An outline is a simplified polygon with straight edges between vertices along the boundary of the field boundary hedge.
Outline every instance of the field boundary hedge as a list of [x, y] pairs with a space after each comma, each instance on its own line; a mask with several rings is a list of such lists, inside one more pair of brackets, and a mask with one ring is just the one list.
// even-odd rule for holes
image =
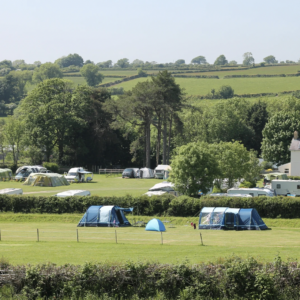
[[199, 78], [214, 79], [219, 79], [219, 76], [215, 75], [172, 75], [173, 77], [180, 78]]
[[191, 266], [186, 263], [175, 265], [145, 262], [118, 264], [96, 263], [86, 263], [82, 266], [67, 264], [60, 266], [51, 263], [33, 266], [27, 265], [11, 266], [2, 259], [0, 281], [0, 295], [6, 299], [18, 299], [15, 297], [21, 296], [31, 299], [131, 299], [238, 299], [298, 299], [300, 291], [300, 270], [298, 261], [283, 262], [279, 256], [271, 263], [262, 264], [252, 257], [245, 259], [233, 256], [218, 264], [206, 263]]
[[296, 77], [300, 76], [300, 73], [297, 73], [293, 74], [263, 74], [249, 75], [245, 74], [237, 75], [226, 75], [223, 77], [224, 79], [239, 78], [262, 78], [279, 77]]
[[0, 212], [28, 213], [84, 213], [89, 206], [94, 205], [117, 205], [121, 207], [134, 207], [133, 215], [154, 216], [164, 216], [189, 217], [198, 216], [200, 211], [204, 207], [225, 207], [248, 208], [255, 208], [259, 213], [261, 217], [272, 218], [300, 218], [300, 198], [292, 198], [280, 196], [274, 197], [256, 197], [252, 198], [226, 197], [215, 197], [206, 196], [199, 199], [185, 196], [175, 197], [171, 195], [155, 196], [150, 197], [146, 196], [136, 197], [129, 196], [121, 197], [101, 197], [97, 196], [83, 197], [71, 197], [61, 198], [53, 196], [49, 197], [42, 196], [38, 197], [30, 196], [16, 196], [0, 195]]

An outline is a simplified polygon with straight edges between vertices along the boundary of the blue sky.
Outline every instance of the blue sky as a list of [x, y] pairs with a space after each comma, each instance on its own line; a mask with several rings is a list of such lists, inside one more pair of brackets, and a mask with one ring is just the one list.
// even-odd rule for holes
[[300, 40], [299, 36], [300, 14], [300, 0], [287, 0], [283, 1], [275, 0], [187, 0], [183, 1], [173, 0], [80, 0], [0, 0], [0, 60], [7, 59], [11, 60], [24, 59], [28, 64], [38, 60], [42, 62], [51, 61], [71, 53], [79, 53], [85, 60], [89, 59], [95, 62], [105, 61], [110, 59], [114, 62], [125, 57], [131, 61], [137, 58], [146, 61], [155, 61], [160, 63], [173, 62], [179, 59], [185, 59], [187, 63], [195, 56], [202, 55], [206, 57], [209, 63], [213, 63], [217, 56], [224, 54], [228, 60], [235, 60], [241, 63], [243, 53], [252, 52], [256, 62], [261, 62], [264, 57], [272, 54], [279, 60], [292, 60], [297, 61], [300, 57]]

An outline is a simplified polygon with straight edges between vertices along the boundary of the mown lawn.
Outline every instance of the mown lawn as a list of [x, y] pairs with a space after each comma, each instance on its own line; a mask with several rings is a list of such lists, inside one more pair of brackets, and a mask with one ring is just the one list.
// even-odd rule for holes
[[[300, 90], [300, 77], [276, 77], [274, 78], [244, 78], [222, 79], [209, 79], [187, 78], [176, 78], [176, 82], [183, 88], [188, 95], [205, 95], [211, 92], [212, 88], [218, 90], [221, 86], [226, 85], [230, 85], [234, 90], [234, 94], [265, 93], [277, 93], [287, 91]], [[126, 90], [130, 90], [139, 82], [147, 80], [147, 78], [139, 78], [137, 79], [114, 85], [114, 87], [122, 87]]]
[[137, 196], [141, 195], [147, 192], [149, 188], [157, 183], [162, 182], [162, 180], [152, 179], [123, 179], [119, 176], [115, 177], [106, 177], [106, 175], [98, 175], [96, 174], [93, 181], [88, 183], [73, 183], [68, 186], [50, 187], [40, 187], [23, 185], [23, 183], [21, 182], [10, 181], [6, 182], [0, 181], [0, 189], [9, 188], [23, 188], [24, 195], [37, 196], [51, 196], [63, 191], [70, 190], [89, 190], [92, 195], [105, 196], [124, 196], [128, 194], [130, 195]]
[[[175, 263], [187, 260], [191, 263], [200, 263], [204, 261], [216, 261], [234, 254], [243, 257], [253, 256], [262, 261], [271, 261], [278, 253], [283, 258], [298, 258], [300, 247], [300, 220], [265, 219], [266, 224], [273, 230], [261, 231], [241, 231], [195, 230], [189, 225], [191, 221], [197, 222], [197, 218], [165, 218], [173, 224], [172, 228], [168, 222], [166, 227], [167, 231], [163, 235], [163, 245], [161, 245], [161, 234], [157, 232], [146, 232], [144, 227], [108, 228], [101, 227], [95, 228], [77, 228], [76, 226], [82, 215], [78, 214], [74, 215], [21, 214], [1, 213], [0, 218], [0, 226], [2, 239], [0, 243], [0, 254], [12, 264], [32, 264], [50, 262], [61, 264], [69, 263], [76, 264], [82, 264], [87, 261], [101, 262], [124, 262], [129, 260], [134, 261], [154, 261], [162, 263]], [[136, 219], [148, 221], [150, 217], [140, 217], [136, 217]], [[200, 241], [200, 231], [203, 239], [204, 247]], [[39, 242], [37, 242], [37, 227], [39, 231]], [[79, 237], [79, 242], [77, 242], [77, 234], [76, 229], [78, 229]], [[128, 217], [131, 222], [134, 217]], [[35, 215], [36, 221], [31, 219]], [[115, 238], [117, 232], [117, 245]]]

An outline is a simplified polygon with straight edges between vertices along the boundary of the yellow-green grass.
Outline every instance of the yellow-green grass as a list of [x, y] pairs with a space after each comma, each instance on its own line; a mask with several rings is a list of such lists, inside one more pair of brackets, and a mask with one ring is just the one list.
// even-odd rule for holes
[[287, 74], [296, 74], [299, 70], [300, 72], [300, 65], [292, 65], [288, 66], [280, 66], [270, 67], [272, 66], [266, 67], [255, 68], [245, 69], [240, 69], [229, 71], [228, 70], [224, 71], [203, 72], [195, 73], [182, 73], [181, 75], [193, 76], [194, 75], [216, 75], [222, 78], [227, 75], [251, 75], [262, 74], [266, 75]]
[[[277, 93], [285, 91], [291, 91], [300, 89], [300, 77], [276, 77], [272, 78], [244, 78], [222, 79], [209, 79], [187, 78], [176, 78], [176, 82], [183, 88], [188, 95], [204, 95], [209, 94], [212, 88], [218, 90], [221, 86], [226, 85], [231, 86], [234, 90], [235, 94], [247, 94], [251, 93], [255, 94], [260, 93]], [[114, 87], [122, 87], [126, 90], [130, 90], [139, 82], [147, 80], [147, 78], [139, 78], [137, 79], [114, 85]]]
[[[262, 261], [271, 261], [279, 253], [283, 259], [292, 258], [298, 258], [300, 247], [300, 235], [299, 220], [288, 220], [287, 225], [284, 220], [276, 220], [282, 227], [274, 227], [270, 230], [264, 231], [241, 231], [195, 230], [189, 225], [191, 220], [197, 222], [197, 218], [185, 218], [187, 225], [173, 225], [171, 228], [168, 222], [166, 227], [167, 231], [163, 235], [163, 245], [161, 245], [161, 234], [157, 232], [148, 232], [142, 227], [111, 228], [107, 227], [77, 228], [76, 226], [82, 215], [78, 214], [72, 217], [72, 222], [64, 222], [64, 216], [45, 222], [24, 221], [27, 215], [16, 214], [11, 216], [15, 218], [19, 216], [22, 222], [15, 220], [9, 220], [1, 214], [0, 215], [6, 221], [0, 221], [2, 239], [0, 243], [0, 254], [12, 264], [33, 264], [49, 262], [60, 264], [70, 263], [75, 264], [82, 264], [88, 261], [121, 263], [129, 260], [134, 261], [151, 261], [163, 263], [177, 263], [187, 259], [190, 263], [200, 263], [206, 261], [214, 261], [233, 254], [243, 257], [253, 256]], [[42, 218], [49, 219], [49, 215], [38, 215], [38, 221]], [[167, 218], [171, 223], [176, 224], [176, 218]], [[272, 220], [264, 219], [267, 225], [272, 226]], [[200, 242], [200, 231], [203, 237], [204, 247]], [[138, 217], [147, 221], [151, 217]], [[37, 229], [39, 229], [39, 242], [37, 242]], [[76, 229], [78, 229], [79, 237], [78, 243]], [[287, 227], [294, 222], [296, 226]], [[117, 245], [115, 239], [115, 231], [117, 235]]]
[[73, 183], [67, 186], [49, 187], [45, 187], [29, 186], [25, 185], [21, 182], [9, 181], [6, 182], [0, 181], [0, 189], [9, 188], [22, 188], [24, 195], [37, 196], [51, 196], [63, 191], [70, 190], [90, 190], [91, 195], [106, 196], [122, 196], [129, 195], [138, 196], [143, 194], [147, 192], [150, 187], [157, 183], [162, 182], [162, 180], [152, 179], [122, 179], [119, 174], [119, 177], [106, 177], [106, 175], [98, 175], [96, 174], [93, 181], [88, 183]]

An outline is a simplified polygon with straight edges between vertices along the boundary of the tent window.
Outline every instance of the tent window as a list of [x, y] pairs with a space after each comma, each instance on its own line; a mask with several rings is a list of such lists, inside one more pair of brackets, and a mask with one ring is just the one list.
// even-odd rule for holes
[[120, 224], [124, 224], [124, 221], [122, 216], [120, 210], [116, 210], [117, 217], [120, 223]]
[[202, 213], [201, 220], [201, 224], [205, 225], [209, 225], [210, 223], [210, 221], [211, 213]]
[[277, 184], [276, 187], [277, 189], [281, 189], [281, 184]]

